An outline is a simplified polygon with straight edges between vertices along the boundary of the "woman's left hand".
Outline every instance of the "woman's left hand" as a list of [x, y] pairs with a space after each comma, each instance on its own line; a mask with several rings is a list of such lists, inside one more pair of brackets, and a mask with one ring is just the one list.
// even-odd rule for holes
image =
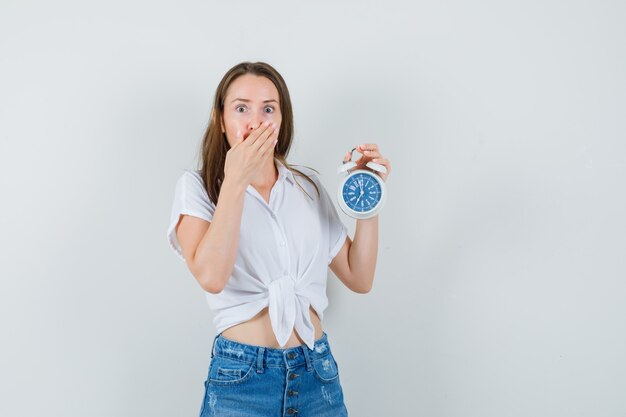
[[[365, 166], [370, 161], [385, 166], [388, 172], [384, 173], [376, 171], [383, 181], [386, 181], [391, 171], [391, 167], [388, 159], [383, 158], [376, 144], [363, 144], [356, 147], [356, 151], [360, 152], [362, 155], [356, 162], [357, 165], [353, 168], [354, 170], [359, 169], [371, 169]], [[351, 156], [350, 151], [348, 151], [344, 157], [344, 162], [350, 161]]]

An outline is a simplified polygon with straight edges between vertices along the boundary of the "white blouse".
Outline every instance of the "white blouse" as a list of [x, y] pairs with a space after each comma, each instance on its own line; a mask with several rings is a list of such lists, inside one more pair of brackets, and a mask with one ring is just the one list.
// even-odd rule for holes
[[[314, 327], [310, 320], [309, 306], [313, 307], [321, 321], [327, 304], [326, 287], [328, 266], [345, 242], [347, 235], [347, 229], [340, 219], [331, 198], [322, 184], [316, 172], [305, 167], [294, 166], [313, 180], [319, 188], [321, 200], [313, 187], [304, 177], [295, 176], [277, 158], [274, 158], [280, 176], [270, 192], [269, 205], [253, 186], [248, 185], [245, 193], [238, 251], [232, 273], [223, 290], [216, 294], [205, 292], [208, 305], [215, 313], [213, 321], [218, 334], [230, 327], [249, 320], [268, 305], [272, 328], [281, 347], [286, 344], [294, 328], [310, 349], [314, 347]], [[181, 260], [185, 259], [174, 229], [181, 215], [185, 213], [211, 222], [215, 207], [204, 188], [200, 171], [185, 171], [176, 183], [174, 200], [167, 235], [169, 244]], [[313, 199], [309, 198], [295, 182], [295, 178]]]

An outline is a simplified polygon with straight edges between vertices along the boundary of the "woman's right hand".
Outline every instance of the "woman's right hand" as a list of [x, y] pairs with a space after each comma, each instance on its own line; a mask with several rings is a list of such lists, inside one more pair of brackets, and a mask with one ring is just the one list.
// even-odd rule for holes
[[248, 185], [260, 174], [262, 167], [266, 164], [268, 159], [273, 158], [275, 143], [276, 145], [279, 129], [273, 122], [266, 121], [251, 132], [249, 136], [244, 140], [242, 131], [238, 131], [235, 143], [227, 152], [225, 162], [224, 172], [225, 178]]

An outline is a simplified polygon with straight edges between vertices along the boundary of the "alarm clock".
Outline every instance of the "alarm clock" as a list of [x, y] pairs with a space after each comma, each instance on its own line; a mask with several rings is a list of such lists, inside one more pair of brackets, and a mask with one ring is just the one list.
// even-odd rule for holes
[[386, 200], [386, 188], [385, 183], [382, 179], [376, 172], [386, 173], [388, 169], [383, 165], [370, 161], [365, 165], [372, 170], [364, 169], [358, 169], [350, 172], [348, 171], [358, 165], [352, 160], [352, 154], [357, 148], [353, 148], [350, 152], [350, 160], [343, 162], [338, 169], [338, 174], [347, 173], [339, 182], [337, 197], [339, 205], [344, 213], [353, 218], [360, 219], [366, 219], [377, 215], [384, 205]]

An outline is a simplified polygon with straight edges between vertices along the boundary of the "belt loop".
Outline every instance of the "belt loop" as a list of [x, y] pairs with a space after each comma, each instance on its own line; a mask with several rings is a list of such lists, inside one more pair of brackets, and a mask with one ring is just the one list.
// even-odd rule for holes
[[265, 347], [261, 346], [260, 346], [258, 350], [257, 359], [257, 373], [263, 373], [263, 363]]
[[306, 344], [301, 346], [302, 348], [306, 363], [307, 367], [307, 371], [312, 371], [313, 367], [312, 366], [311, 360], [309, 356], [309, 349], [307, 345]]
[[221, 333], [217, 335], [214, 338], [211, 351], [211, 358], [213, 358], [214, 357], [215, 345], [216, 340], [219, 336]]

